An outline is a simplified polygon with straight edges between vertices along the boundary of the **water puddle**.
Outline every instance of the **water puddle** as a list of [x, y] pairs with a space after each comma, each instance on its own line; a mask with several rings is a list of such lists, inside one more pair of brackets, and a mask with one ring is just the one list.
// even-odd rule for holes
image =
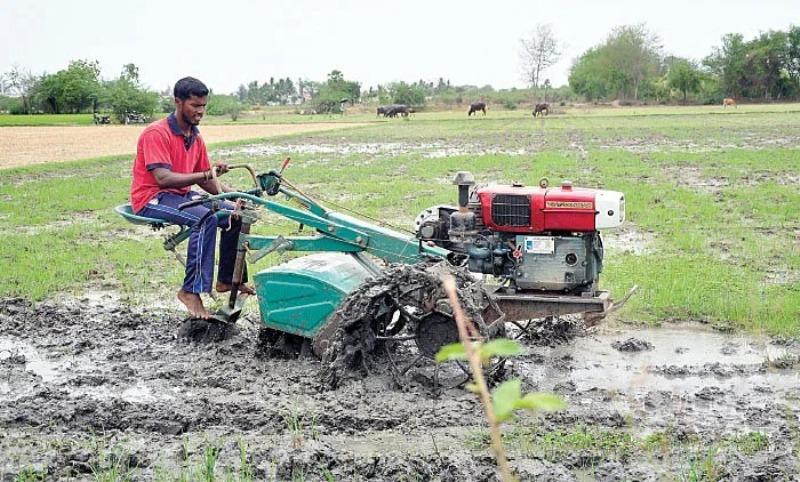
[[[573, 404], [611, 408], [626, 412], [642, 409], [645, 403], [660, 405], [676, 405], [688, 400], [710, 404], [749, 396], [750, 403], [761, 404], [784, 403], [797, 406], [796, 392], [800, 389], [800, 376], [795, 370], [774, 368], [771, 362], [788, 358], [796, 360], [800, 353], [796, 347], [780, 346], [758, 338], [742, 334], [730, 335], [715, 332], [698, 325], [688, 325], [636, 330], [625, 329], [602, 331], [593, 335], [573, 340], [570, 344], [546, 350], [545, 363], [538, 362], [517, 364], [516, 369], [526, 379], [537, 384], [540, 390], [556, 392], [567, 390]], [[732, 417], [736, 409], [734, 404], [722, 410]]]
[[132, 403], [146, 403], [162, 400], [169, 400], [175, 398], [161, 390], [156, 390], [139, 380], [133, 385], [120, 386], [109, 377], [108, 371], [86, 357], [64, 356], [55, 361], [42, 356], [39, 350], [18, 338], [12, 337], [0, 337], [0, 365], [3, 369], [3, 379], [0, 383], [0, 396], [15, 398], [29, 394], [42, 385], [55, 386], [66, 391], [73, 397], [87, 396], [96, 400], [120, 399]]
[[455, 144], [440, 142], [412, 144], [400, 143], [369, 143], [293, 145], [255, 144], [217, 151], [218, 155], [224, 157], [236, 155], [244, 155], [250, 157], [268, 157], [286, 154], [288, 152], [298, 154], [323, 154], [339, 156], [358, 155], [373, 155], [388, 156], [405, 155], [409, 153], [423, 153], [424, 158], [436, 159], [453, 156], [501, 154], [511, 156], [519, 156], [529, 154], [536, 151], [530, 151], [524, 148], [507, 149], [497, 148], [489, 148], [475, 144]]
[[39, 377], [46, 382], [52, 381], [59, 377], [60, 373], [65, 366], [69, 364], [69, 360], [64, 360], [55, 362], [44, 359], [34, 347], [17, 338], [0, 337], [0, 362], [15, 363], [20, 365], [24, 365], [25, 370]]

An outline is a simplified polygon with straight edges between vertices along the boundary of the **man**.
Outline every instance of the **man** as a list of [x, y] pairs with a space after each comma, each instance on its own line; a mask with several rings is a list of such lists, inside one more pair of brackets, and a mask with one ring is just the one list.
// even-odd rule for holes
[[[178, 206], [199, 196], [191, 188], [194, 184], [211, 194], [233, 191], [215, 178], [229, 170], [225, 162], [217, 162], [212, 170], [206, 147], [197, 127], [202, 119], [208, 100], [209, 90], [201, 81], [187, 76], [176, 83], [174, 89], [175, 111], [166, 118], [152, 123], [143, 131], [138, 140], [131, 189], [131, 204], [135, 213], [142, 216], [161, 219], [174, 224], [190, 227], [191, 233], [188, 241], [185, 278], [177, 297], [186, 307], [193, 318], [208, 319], [212, 316], [204, 307], [200, 293], [210, 292], [213, 275], [217, 228], [222, 228], [216, 292], [231, 291], [233, 273], [241, 221], [230, 214], [220, 217], [210, 213], [208, 207], [198, 205], [179, 211]], [[247, 275], [245, 270], [239, 292], [254, 295], [254, 290], [245, 284]], [[231, 203], [221, 203], [221, 207], [230, 211], [234, 207]]]

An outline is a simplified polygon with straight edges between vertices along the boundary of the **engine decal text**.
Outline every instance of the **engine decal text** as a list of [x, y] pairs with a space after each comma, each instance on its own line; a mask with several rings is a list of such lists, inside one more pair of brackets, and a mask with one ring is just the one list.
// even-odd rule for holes
[[592, 202], [565, 201], [545, 201], [546, 208], [551, 208], [582, 209], [593, 209]]

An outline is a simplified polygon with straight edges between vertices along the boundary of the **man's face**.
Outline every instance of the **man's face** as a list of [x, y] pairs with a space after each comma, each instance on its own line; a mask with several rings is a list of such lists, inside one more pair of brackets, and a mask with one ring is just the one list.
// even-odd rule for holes
[[204, 114], [208, 101], [208, 97], [204, 96], [200, 97], [192, 95], [189, 99], [182, 101], [176, 98], [177, 109], [184, 122], [193, 126], [197, 126], [200, 122]]

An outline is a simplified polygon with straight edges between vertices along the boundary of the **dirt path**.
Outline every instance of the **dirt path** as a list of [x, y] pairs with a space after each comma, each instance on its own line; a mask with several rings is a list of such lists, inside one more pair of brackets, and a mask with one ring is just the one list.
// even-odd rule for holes
[[[35, 164], [66, 161], [113, 155], [131, 154], [135, 153], [137, 139], [144, 126], [140, 125], [113, 125], [109, 126], [39, 127], [0, 127], [0, 169]], [[246, 139], [265, 138], [314, 131], [324, 131], [352, 127], [360, 124], [324, 123], [312, 124], [258, 124], [236, 125], [213, 125], [201, 126], [201, 132], [208, 144]]]
[[[180, 320], [168, 315], [134, 313], [112, 301], [85, 299], [81, 305], [52, 301], [33, 308], [21, 300], [0, 300], [0, 480], [43, 480], [30, 475], [47, 473], [47, 480], [199, 480], [210, 456], [220, 477], [228, 471], [240, 480], [496, 481], [496, 466], [481, 434], [485, 422], [475, 396], [457, 388], [437, 397], [416, 388], [398, 389], [379, 375], [347, 383], [333, 391], [322, 389], [316, 359], [264, 358], [256, 320], [244, 320], [230, 339], [206, 345], [180, 338]], [[765, 360], [797, 360], [798, 348], [683, 324], [644, 331], [608, 327], [565, 344], [528, 346], [529, 353], [510, 365], [510, 375], [522, 379], [524, 391], [555, 391], [568, 401], [568, 409], [534, 418], [526, 415], [506, 427], [512, 467], [527, 481], [789, 480], [800, 469], [796, 456], [800, 383], [794, 371], [776, 363], [767, 368]]]

